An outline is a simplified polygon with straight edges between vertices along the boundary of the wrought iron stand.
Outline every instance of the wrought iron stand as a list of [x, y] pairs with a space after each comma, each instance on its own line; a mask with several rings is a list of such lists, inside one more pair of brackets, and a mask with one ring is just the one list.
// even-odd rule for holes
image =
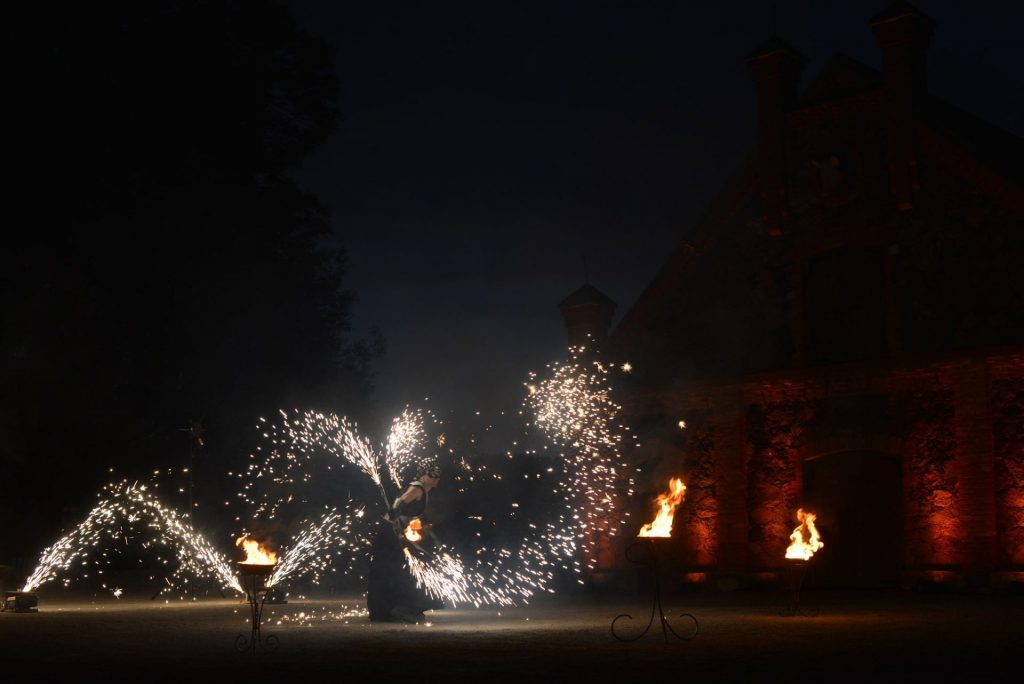
[[806, 609], [801, 606], [801, 592], [809, 567], [809, 561], [796, 559], [789, 561], [789, 582], [790, 588], [788, 605], [779, 610], [779, 615], [783, 617], [791, 617], [797, 615], [808, 617], [817, 616], [819, 611], [817, 607]]
[[[611, 622], [611, 633], [616, 640], [625, 642], [636, 641], [645, 635], [650, 629], [657, 613], [665, 642], [668, 643], [669, 632], [681, 641], [687, 641], [696, 637], [699, 631], [699, 624], [697, 619], [694, 615], [687, 613], [680, 614], [680, 618], [687, 618], [693, 622], [692, 633], [686, 636], [680, 635], [671, 625], [662, 608], [659, 571], [660, 552], [659, 547], [652, 538], [647, 538], [633, 544], [626, 549], [626, 558], [632, 563], [643, 566], [650, 567], [654, 581], [654, 594], [650, 617], [647, 626], [636, 636], [628, 637], [620, 636], [616, 631], [616, 624], [621, 618], [634, 619], [628, 614], [620, 614]], [[634, 550], [639, 547], [647, 549], [647, 560], [634, 558]]]
[[274, 569], [275, 565], [261, 565], [237, 563], [241, 580], [250, 609], [251, 625], [250, 635], [239, 634], [234, 642], [238, 651], [251, 650], [255, 656], [257, 644], [273, 651], [279, 646], [279, 638], [275, 635], [268, 635], [264, 641], [261, 634], [261, 623], [263, 608], [270, 588], [264, 585], [264, 580]]

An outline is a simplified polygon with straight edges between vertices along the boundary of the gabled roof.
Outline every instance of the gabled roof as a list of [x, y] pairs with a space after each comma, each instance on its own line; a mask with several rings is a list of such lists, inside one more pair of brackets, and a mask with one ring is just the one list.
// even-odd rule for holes
[[806, 61], [806, 58], [797, 50], [787, 42], [777, 37], [772, 37], [746, 55], [745, 59], [750, 60], [776, 53], [783, 53], [793, 58], [798, 61]]
[[[928, 97], [919, 118], [923, 138], [922, 153], [937, 157], [952, 171], [984, 191], [1016, 214], [1024, 217], [1024, 140], [940, 100]], [[756, 194], [757, 169], [753, 158], [748, 158], [717, 197], [709, 210], [697, 223], [692, 243], [684, 241], [678, 245], [647, 287], [609, 336], [612, 348], [624, 344], [629, 337], [643, 331], [687, 273], [694, 262], [713, 247], [721, 231], [726, 229], [735, 216]], [[801, 106], [812, 107], [826, 100], [840, 101], [883, 86], [882, 74], [846, 55], [835, 54], [800, 98]], [[877, 19], [919, 12], [908, 3], [896, 2]], [[757, 55], [767, 50], [793, 50], [785, 42], [776, 40], [768, 43], [750, 54]]]
[[978, 160], [986, 164], [1017, 186], [1024, 188], [1024, 139], [985, 121], [967, 112], [945, 102], [931, 98], [924, 115], [927, 122], [936, 132], [949, 137]]
[[823, 69], [809, 86], [801, 94], [799, 99], [802, 106], [863, 93], [883, 86], [884, 80], [880, 72], [842, 53], [836, 53], [826, 63]]
[[614, 309], [617, 305], [612, 299], [588, 283], [586, 283], [563, 300], [559, 305], [559, 309], [590, 305], [597, 305]]
[[672, 254], [611, 334], [610, 340], [612, 349], [625, 341], [630, 335], [643, 330], [660, 308], [661, 302], [671, 294], [688, 271], [690, 264], [714, 245], [720, 232], [753, 197], [755, 189], [756, 169], [755, 160], [751, 157], [743, 162], [738, 170], [719, 194], [708, 211], [698, 223], [694, 235], [693, 242], [683, 241], [673, 250]]

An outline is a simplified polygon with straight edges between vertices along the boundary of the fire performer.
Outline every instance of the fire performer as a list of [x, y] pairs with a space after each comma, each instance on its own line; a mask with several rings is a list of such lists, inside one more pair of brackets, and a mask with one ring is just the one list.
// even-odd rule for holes
[[395, 499], [388, 513], [387, 524], [381, 526], [374, 541], [368, 579], [367, 604], [370, 621], [387, 621], [422, 622], [425, 618], [423, 610], [440, 608], [444, 605], [432, 599], [415, 585], [415, 581], [405, 566], [405, 553], [422, 553], [419, 543], [406, 534], [412, 522], [420, 517], [426, 508], [429, 493], [439, 482], [441, 473], [440, 466], [435, 462], [428, 462], [420, 466], [417, 479], [410, 483], [404, 493]]

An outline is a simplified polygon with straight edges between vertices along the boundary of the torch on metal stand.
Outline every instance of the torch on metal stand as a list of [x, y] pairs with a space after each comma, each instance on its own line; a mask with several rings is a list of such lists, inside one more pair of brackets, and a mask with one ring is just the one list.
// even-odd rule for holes
[[810, 609], [806, 609], [801, 606], [801, 594], [809, 566], [809, 561], [802, 559], [788, 559], [789, 571], [789, 604], [778, 611], [781, 617], [790, 617], [798, 615], [806, 617], [818, 616], [819, 610], [816, 606]]
[[819, 533], [815, 524], [816, 515], [799, 507], [796, 517], [800, 524], [794, 529], [790, 536], [790, 543], [786, 550], [785, 557], [789, 567], [790, 591], [789, 605], [780, 611], [780, 616], [787, 617], [798, 615], [812, 617], [817, 615], [819, 610], [815, 607], [812, 611], [803, 610], [800, 605], [801, 593], [809, 567], [809, 561], [815, 553], [824, 547]]
[[236, 564], [251, 612], [251, 631], [248, 638], [243, 634], [238, 635], [235, 644], [237, 650], [242, 651], [250, 649], [255, 656], [257, 645], [261, 645], [271, 650], [277, 649], [279, 642], [277, 635], [269, 635], [264, 642], [261, 635], [261, 622], [263, 607], [270, 589], [265, 584], [265, 578], [271, 574], [277, 565], [271, 564], [253, 564], [240, 562]]
[[[640, 541], [634, 543], [627, 548], [625, 554], [627, 559], [634, 564], [650, 567], [654, 581], [654, 594], [650, 617], [647, 626], [636, 636], [628, 637], [620, 636], [616, 631], [616, 624], [621, 618], [634, 619], [628, 614], [620, 614], [611, 622], [611, 631], [614, 638], [622, 642], [636, 641], [645, 635], [650, 629], [657, 613], [665, 642], [668, 643], [669, 632], [678, 639], [686, 642], [696, 637], [699, 631], [699, 624], [697, 619], [694, 615], [687, 613], [680, 614], [680, 618], [687, 618], [693, 623], [692, 632], [686, 636], [680, 635], [671, 625], [662, 608], [659, 571], [660, 561], [660, 546], [651, 538], [645, 538]], [[635, 551], [638, 547], [646, 549], [646, 559], [635, 557]]]

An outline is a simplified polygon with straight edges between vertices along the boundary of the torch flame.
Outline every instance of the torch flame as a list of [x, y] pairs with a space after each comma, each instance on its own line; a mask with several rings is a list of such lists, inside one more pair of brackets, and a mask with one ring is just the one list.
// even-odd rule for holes
[[420, 541], [423, 536], [419, 533], [422, 529], [422, 524], [419, 518], [413, 518], [405, 530], [404, 534], [407, 540], [414, 543]]
[[247, 536], [241, 536], [236, 541], [236, 547], [242, 548], [246, 554], [246, 559], [240, 563], [246, 564], [267, 565], [275, 565], [277, 562], [277, 556], [276, 552], [271, 551], [265, 547], [259, 542]]
[[809, 560], [812, 555], [824, 546], [814, 523], [817, 515], [804, 511], [801, 507], [796, 514], [800, 524], [790, 536], [791, 543], [786, 551], [785, 558], [790, 559], [796, 559]]
[[678, 505], [682, 502], [686, 488], [681, 478], [671, 478], [669, 482], [669, 490], [663, 494], [659, 494], [656, 500], [659, 509], [653, 521], [643, 526], [637, 537], [670, 537], [672, 528], [673, 516]]

